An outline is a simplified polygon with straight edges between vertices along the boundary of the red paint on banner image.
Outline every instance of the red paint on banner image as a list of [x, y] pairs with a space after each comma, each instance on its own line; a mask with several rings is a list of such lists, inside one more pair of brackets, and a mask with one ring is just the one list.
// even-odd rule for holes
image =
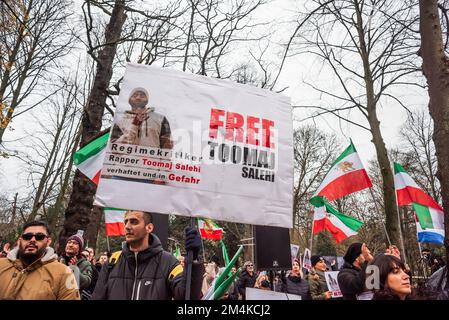
[[[233, 112], [227, 112], [224, 110], [212, 108], [211, 111], [209, 133], [209, 137], [216, 140], [218, 136], [218, 127], [225, 127], [225, 135], [224, 139], [228, 141], [233, 141], [257, 146], [261, 145], [264, 147], [274, 149], [276, 145], [271, 140], [271, 129], [274, 128], [274, 121], [267, 119], [246, 115], [246, 128], [245, 127], [245, 117], [239, 113]], [[262, 131], [262, 137], [260, 137], [260, 131]], [[244, 136], [245, 130], [246, 129], [246, 136]]]

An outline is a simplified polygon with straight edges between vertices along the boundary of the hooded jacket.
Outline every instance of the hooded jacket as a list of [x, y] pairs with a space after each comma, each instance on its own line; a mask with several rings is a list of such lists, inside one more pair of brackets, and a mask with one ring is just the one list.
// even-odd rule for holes
[[57, 261], [57, 256], [52, 248], [47, 247], [44, 256], [25, 268], [20, 259], [17, 259], [18, 247], [8, 253], [7, 258], [0, 259], [0, 300], [4, 299], [11, 300], [79, 300], [80, 296], [77, 284], [74, 275], [70, 269]]
[[352, 265], [347, 262], [345, 262], [340, 271], [337, 278], [340, 289], [343, 295], [344, 300], [357, 300], [357, 295], [363, 293], [365, 288], [365, 270], [368, 262], [363, 263], [361, 269], [357, 269]]
[[325, 292], [329, 291], [325, 277], [323, 272], [319, 270], [314, 270], [316, 271], [312, 271], [309, 275], [309, 281], [311, 293], [311, 296], [313, 300], [325, 300]]
[[254, 287], [258, 276], [255, 272], [254, 272], [252, 276], [248, 273], [246, 269], [241, 273], [241, 274], [237, 283], [237, 286], [239, 294], [241, 295], [243, 300], [247, 299], [246, 298], [246, 289], [247, 287], [252, 288]]
[[[104, 264], [99, 276], [96, 287], [92, 296], [92, 300], [162, 300], [175, 299], [180, 300], [185, 298], [185, 272], [177, 259], [171, 254], [163, 250], [160, 240], [156, 235], [150, 233], [150, 246], [146, 250], [139, 252], [131, 252], [127, 245], [124, 246], [122, 252], [114, 266]], [[192, 268], [191, 291], [191, 299], [199, 299], [201, 294], [201, 287], [204, 268], [203, 263], [193, 263]]]
[[87, 290], [90, 286], [92, 282], [93, 274], [93, 267], [90, 262], [83, 258], [79, 254], [76, 265], [69, 265], [68, 262], [71, 258], [64, 255], [60, 258], [60, 262], [64, 264], [69, 266], [69, 268], [73, 271], [78, 282], [78, 287], [79, 285], [80, 290]]
[[283, 282], [282, 291], [287, 293], [290, 294], [300, 295], [302, 300], [310, 300], [311, 298], [311, 294], [310, 289], [309, 282], [301, 277], [294, 276], [290, 274], [285, 278], [284, 277]]

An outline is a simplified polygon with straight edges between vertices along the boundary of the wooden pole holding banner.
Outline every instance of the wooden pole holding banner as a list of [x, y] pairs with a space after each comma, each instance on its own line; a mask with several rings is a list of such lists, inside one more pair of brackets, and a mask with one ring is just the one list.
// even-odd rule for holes
[[[187, 251], [186, 264], [186, 285], [185, 300], [190, 300], [191, 286], [192, 265], [193, 261], [193, 251], [189, 250]], [[190, 226], [195, 229], [196, 224], [196, 220], [193, 216], [190, 221]]]

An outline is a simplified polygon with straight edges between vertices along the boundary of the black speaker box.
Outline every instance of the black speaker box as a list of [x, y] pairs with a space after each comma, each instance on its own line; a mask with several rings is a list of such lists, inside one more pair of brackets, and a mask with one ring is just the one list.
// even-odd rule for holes
[[153, 232], [160, 240], [162, 244], [163, 249], [167, 251], [168, 230], [168, 221], [169, 215], [167, 214], [152, 213], [154, 229]]
[[285, 228], [266, 226], [254, 226], [255, 250], [255, 263], [258, 270], [290, 270], [292, 261], [291, 256], [289, 228]]

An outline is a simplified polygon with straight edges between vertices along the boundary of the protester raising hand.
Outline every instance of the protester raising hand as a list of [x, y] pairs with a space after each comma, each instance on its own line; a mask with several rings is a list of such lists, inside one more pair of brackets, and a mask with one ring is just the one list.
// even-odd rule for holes
[[392, 255], [400, 259], [400, 252], [397, 246], [395, 245], [390, 245], [386, 250], [385, 254], [388, 255]]

